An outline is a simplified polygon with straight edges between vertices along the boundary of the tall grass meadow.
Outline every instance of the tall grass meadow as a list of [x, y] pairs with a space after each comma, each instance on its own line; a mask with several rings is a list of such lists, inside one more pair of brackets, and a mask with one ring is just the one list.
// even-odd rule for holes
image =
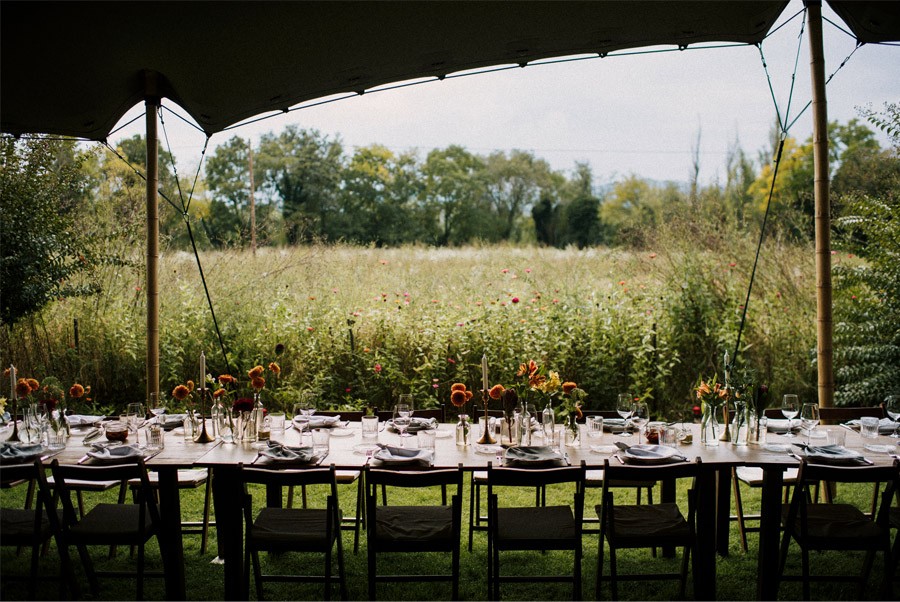
[[[287, 405], [300, 390], [313, 390], [332, 408], [388, 407], [399, 392], [413, 392], [421, 408], [447, 402], [453, 381], [479, 388], [481, 354], [488, 356], [491, 383], [515, 384], [518, 364], [531, 358], [587, 391], [586, 408], [611, 410], [620, 391], [647, 398], [656, 417], [680, 420], [692, 406], [691, 388], [700, 375], [721, 374], [723, 351], [733, 353], [755, 250], [754, 241], [695, 231], [697, 225], [658, 228], [645, 249], [628, 250], [599, 247], [582, 250], [497, 246], [447, 249], [418, 246], [387, 249], [334, 245], [203, 252], [201, 261], [227, 356], [223, 357], [194, 256], [181, 251], [162, 254], [160, 266], [160, 390], [169, 394], [176, 384], [198, 377], [198, 357], [204, 350], [210, 374], [230, 372], [242, 379], [253, 365], [277, 361], [283, 369], [278, 381], [266, 385], [267, 405]], [[62, 300], [2, 333], [2, 365], [16, 364], [19, 374], [91, 385], [93, 410], [110, 412], [145, 395], [145, 280], [137, 259], [108, 267], [100, 274], [101, 295]], [[815, 395], [815, 285], [812, 247], [768, 240], [762, 254], [741, 345], [739, 366], [750, 367], [778, 400], [782, 391], [809, 397]]]

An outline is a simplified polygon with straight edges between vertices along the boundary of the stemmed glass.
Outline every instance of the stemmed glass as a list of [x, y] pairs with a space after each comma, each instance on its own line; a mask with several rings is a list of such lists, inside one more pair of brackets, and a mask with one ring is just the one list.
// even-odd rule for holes
[[[399, 433], [401, 438], [400, 442], [402, 447], [405, 447], [405, 438], [407, 435], [407, 430], [411, 422], [412, 408], [409, 403], [399, 402], [393, 407], [393, 423], [394, 427]], [[401, 396], [401, 400], [405, 397]]]
[[888, 415], [895, 424], [895, 428], [891, 436], [893, 438], [900, 438], [900, 434], [898, 434], [898, 430], [900, 430], [900, 395], [890, 395], [885, 400], [885, 408]]
[[149, 393], [148, 406], [150, 411], [156, 418], [158, 424], [160, 420], [159, 417], [166, 412], [166, 402], [164, 397], [158, 393]]
[[633, 402], [630, 394], [618, 394], [617, 409], [616, 407], [617, 412], [622, 418], [624, 423], [623, 426], [623, 430], [621, 434], [622, 437], [632, 436], [627, 427], [628, 420], [631, 416], [633, 412]]
[[798, 396], [794, 394], [786, 394], [783, 398], [781, 410], [786, 419], [788, 419], [789, 423], [787, 433], [784, 435], [789, 438], [795, 437], [793, 430], [793, 420], [798, 414], [800, 408]]
[[649, 409], [646, 403], [638, 401], [633, 403], [632, 407], [631, 420], [638, 428], [638, 443], [642, 442], [643, 428], [649, 420]]
[[811, 432], [819, 422], [820, 418], [819, 407], [817, 403], [804, 403], [800, 414], [802, 427], [807, 430], [807, 445], [810, 445], [810, 440]]

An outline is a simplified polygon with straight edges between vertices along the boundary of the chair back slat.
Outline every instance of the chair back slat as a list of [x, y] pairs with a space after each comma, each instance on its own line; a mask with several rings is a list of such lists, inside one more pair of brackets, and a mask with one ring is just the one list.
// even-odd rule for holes
[[492, 462], [488, 464], [488, 481], [490, 486], [497, 487], [537, 487], [545, 485], [572, 482], [583, 484], [586, 470], [584, 461], [578, 466], [543, 468], [494, 467]]

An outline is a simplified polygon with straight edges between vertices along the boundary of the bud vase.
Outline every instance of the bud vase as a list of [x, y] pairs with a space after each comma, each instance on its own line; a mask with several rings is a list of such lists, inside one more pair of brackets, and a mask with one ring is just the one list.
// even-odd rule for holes
[[581, 447], [581, 437], [579, 427], [577, 423], [575, 415], [570, 415], [567, 420], [566, 429], [565, 445], [568, 447]]
[[458, 422], [456, 426], [456, 445], [463, 447], [469, 445], [469, 440], [470, 426], [468, 422], [468, 414], [460, 414]]
[[701, 441], [704, 445], [712, 447], [719, 445], [719, 426], [715, 409], [711, 404], [704, 404], [703, 413], [701, 421]]
[[750, 431], [749, 426], [749, 413], [746, 403], [735, 402], [735, 413], [731, 428], [731, 436], [733, 445], [740, 446], [744, 446], [748, 444]]

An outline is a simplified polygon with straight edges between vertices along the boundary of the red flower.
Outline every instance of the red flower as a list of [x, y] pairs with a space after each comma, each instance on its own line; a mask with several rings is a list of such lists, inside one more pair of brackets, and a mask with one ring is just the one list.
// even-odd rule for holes
[[237, 413], [244, 412], [248, 412], [252, 410], [254, 406], [254, 402], [252, 398], [239, 398], [234, 401], [232, 408], [232, 411]]

